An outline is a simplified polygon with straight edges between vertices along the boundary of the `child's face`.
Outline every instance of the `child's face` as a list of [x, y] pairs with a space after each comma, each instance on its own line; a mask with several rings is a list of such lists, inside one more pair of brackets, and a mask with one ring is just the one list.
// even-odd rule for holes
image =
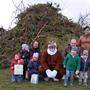
[[33, 61], [37, 61], [38, 59], [38, 57], [33, 57]]
[[84, 50], [82, 56], [84, 57], [82, 58], [86, 60], [88, 57], [88, 51], [86, 50]]
[[83, 59], [85, 60], [89, 57], [87, 55], [83, 55]]
[[15, 55], [15, 59], [17, 60], [21, 57], [19, 55]]

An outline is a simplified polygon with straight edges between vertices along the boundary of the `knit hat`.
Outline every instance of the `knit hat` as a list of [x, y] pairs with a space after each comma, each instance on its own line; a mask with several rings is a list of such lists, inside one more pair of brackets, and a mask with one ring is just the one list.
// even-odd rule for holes
[[78, 51], [78, 48], [76, 47], [72, 47], [71, 51]]
[[29, 51], [29, 46], [26, 44], [22, 44], [22, 50], [26, 50]]
[[39, 53], [33, 53], [33, 57], [39, 57]]

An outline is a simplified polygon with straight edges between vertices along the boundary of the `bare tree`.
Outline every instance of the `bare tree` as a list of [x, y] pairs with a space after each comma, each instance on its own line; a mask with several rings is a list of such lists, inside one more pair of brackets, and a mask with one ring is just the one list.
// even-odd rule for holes
[[25, 6], [24, 1], [25, 0], [20, 0], [18, 4], [17, 3], [16, 4], [17, 0], [12, 0], [12, 2], [15, 8], [15, 11], [13, 11], [12, 16], [13, 19], [12, 20], [9, 25], [9, 29], [10, 31], [13, 24], [14, 23], [17, 21], [16, 15], [17, 17], [17, 15], [25, 10], [26, 10], [27, 7]]
[[90, 12], [88, 13], [87, 13], [84, 15], [80, 14], [78, 21], [78, 22], [82, 27], [86, 26], [90, 26]]

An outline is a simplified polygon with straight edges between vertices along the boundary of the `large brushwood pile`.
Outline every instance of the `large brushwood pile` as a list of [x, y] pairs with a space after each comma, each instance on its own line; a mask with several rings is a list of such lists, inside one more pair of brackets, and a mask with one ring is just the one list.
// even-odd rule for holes
[[52, 4], [48, 3], [46, 4], [40, 4], [28, 7], [26, 10], [17, 15], [17, 19], [18, 19], [16, 23], [17, 23], [16, 28], [15, 26], [12, 30], [6, 31], [5, 30], [1, 28], [0, 31], [0, 61], [3, 62], [5, 60], [11, 61], [10, 60], [14, 53], [20, 50], [22, 42], [23, 43], [28, 43], [30, 46], [35, 39], [39, 41], [40, 42], [41, 50], [43, 50], [46, 46], [48, 41], [52, 39], [56, 40], [56, 41], [58, 45], [59, 49], [63, 51], [65, 45], [69, 42], [71, 38], [78, 38], [80, 34], [81, 30], [80, 30], [81, 28], [79, 24], [75, 23], [71, 20], [64, 16], [60, 13], [58, 12], [61, 10], [58, 6], [56, 7], [52, 6]]

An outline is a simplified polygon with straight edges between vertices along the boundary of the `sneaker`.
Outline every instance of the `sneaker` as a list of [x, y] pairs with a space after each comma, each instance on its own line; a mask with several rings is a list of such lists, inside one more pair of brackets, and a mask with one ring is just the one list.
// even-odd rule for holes
[[79, 82], [79, 85], [82, 85], [82, 82]]
[[17, 81], [11, 81], [11, 83], [15, 83]]
[[64, 83], [65, 88], [67, 85], [67, 83]]
[[86, 82], [82, 85], [87, 86], [87, 83]]
[[49, 81], [49, 78], [44, 78], [44, 81]]
[[72, 82], [71, 84], [70, 82], [70, 86], [73, 86]]
[[62, 79], [64, 80], [65, 79], [65, 75], [63, 75]]
[[59, 80], [60, 79], [54, 78], [53, 81], [58, 82]]

